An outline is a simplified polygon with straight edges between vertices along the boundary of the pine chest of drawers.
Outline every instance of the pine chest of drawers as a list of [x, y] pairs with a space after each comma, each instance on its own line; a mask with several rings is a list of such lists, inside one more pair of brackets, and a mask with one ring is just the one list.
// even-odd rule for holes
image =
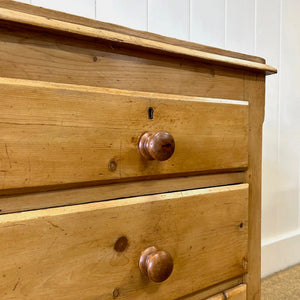
[[1, 164], [0, 175], [1, 192], [0, 203], [0, 271], [0, 299], [256, 299], [260, 299], [260, 220], [261, 136], [264, 113], [264, 89], [265, 75], [275, 73], [275, 69], [265, 64], [263, 59], [181, 41], [8, 1], [1, 1], [0, 6], [0, 117]]

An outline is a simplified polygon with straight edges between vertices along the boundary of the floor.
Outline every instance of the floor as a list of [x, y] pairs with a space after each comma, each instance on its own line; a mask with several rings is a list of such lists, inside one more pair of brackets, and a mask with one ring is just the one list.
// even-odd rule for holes
[[300, 264], [289, 268], [285, 270], [281, 271], [263, 279], [262, 282], [262, 291], [261, 300], [300, 300]]

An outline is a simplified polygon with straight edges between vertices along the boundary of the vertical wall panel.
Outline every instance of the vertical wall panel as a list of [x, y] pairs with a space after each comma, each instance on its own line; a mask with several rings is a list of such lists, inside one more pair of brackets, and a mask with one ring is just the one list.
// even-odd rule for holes
[[[278, 175], [279, 171], [278, 160], [278, 131], [279, 113], [278, 109], [279, 101], [279, 74], [266, 77], [266, 95], [265, 118], [263, 130], [263, 142], [262, 189], [262, 241], [274, 238], [277, 234], [276, 205], [277, 205], [279, 188]], [[257, 0], [256, 15], [256, 55], [266, 58], [267, 63], [279, 69], [280, 63], [280, 9], [281, 7], [280, 0]]]
[[191, 41], [199, 43], [216, 47], [225, 48], [225, 0], [191, 0], [190, 3], [191, 6], [190, 11], [190, 39]]
[[95, 0], [31, 0], [31, 4], [55, 10], [66, 12], [71, 14], [78, 15], [90, 18], [95, 18]]
[[96, 5], [96, 18], [101, 21], [118, 24], [124, 26], [136, 29], [143, 30], [147, 30], [147, 0], [109, 0], [111, 1], [103, 0], [97, 0]]
[[227, 22], [226, 27], [227, 31], [225, 44], [227, 49], [244, 53], [251, 54], [255, 53], [254, 45], [255, 35], [255, 0], [227, 0], [227, 16], [226, 18]]
[[279, 142], [280, 192], [279, 196], [280, 200], [277, 204], [277, 220], [281, 235], [299, 228], [298, 220], [299, 216], [299, 178], [300, 156], [300, 96], [299, 81], [300, 59], [300, 20], [299, 16], [300, 8], [300, 1], [296, 0], [284, 0], [282, 3], [282, 33], [280, 83], [281, 87], [280, 92], [280, 129]]
[[189, 40], [189, 0], [148, 0], [148, 31], [171, 37], [174, 37], [180, 39]]

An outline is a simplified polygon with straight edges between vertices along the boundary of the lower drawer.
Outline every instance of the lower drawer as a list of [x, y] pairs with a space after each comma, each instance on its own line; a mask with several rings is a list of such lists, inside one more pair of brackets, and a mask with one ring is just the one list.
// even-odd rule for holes
[[247, 298], [246, 294], [247, 288], [246, 284], [242, 284], [234, 288], [224, 291], [224, 292], [209, 298], [206, 300], [246, 300]]
[[[247, 226], [248, 184], [202, 189], [86, 204], [4, 215], [0, 216], [1, 255], [0, 264], [1, 273], [0, 290], [1, 299], [110, 299], [114, 298], [139, 299], [173, 299], [240, 275], [247, 271]], [[166, 262], [173, 265], [173, 271], [168, 279], [160, 283], [154, 282], [139, 271], [139, 263], [141, 252], [150, 246], [154, 246], [169, 253], [172, 258]], [[152, 266], [159, 273], [159, 260], [154, 259], [152, 265], [145, 265], [150, 273]]]

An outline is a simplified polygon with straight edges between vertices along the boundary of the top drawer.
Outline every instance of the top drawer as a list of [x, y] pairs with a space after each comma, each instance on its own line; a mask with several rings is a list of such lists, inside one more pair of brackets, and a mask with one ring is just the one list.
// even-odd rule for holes
[[[208, 172], [214, 170], [246, 169], [248, 160], [248, 102], [169, 95], [52, 83], [1, 78], [0, 83], [0, 91], [1, 101], [0, 105], [1, 173], [1, 189], [8, 189], [99, 181], [141, 177], [165, 177], [171, 174], [194, 174], [198, 172]], [[145, 160], [138, 151], [139, 138], [145, 131], [156, 132], [160, 130], [168, 132], [173, 136], [175, 143], [175, 152], [167, 161]], [[149, 116], [149, 108], [153, 110], [153, 115]]]

